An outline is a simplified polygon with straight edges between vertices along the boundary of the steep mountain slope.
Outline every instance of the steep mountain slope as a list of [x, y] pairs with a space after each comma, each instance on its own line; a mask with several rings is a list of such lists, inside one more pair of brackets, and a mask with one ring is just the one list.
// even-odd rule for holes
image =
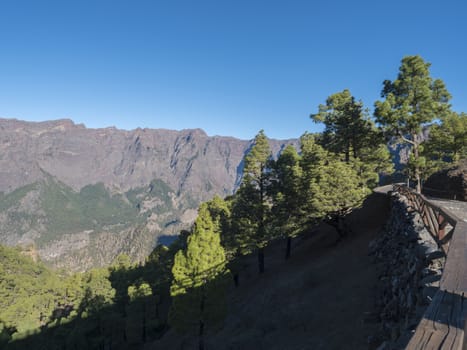
[[[206, 329], [206, 349], [241, 349], [245, 350], [268, 349], [280, 350], [319, 349], [370, 349], [369, 341], [377, 332], [377, 325], [370, 320], [374, 308], [376, 285], [378, 278], [377, 267], [368, 254], [368, 245], [379, 233], [388, 216], [389, 210], [389, 202], [386, 195], [373, 193], [364, 203], [362, 208], [355, 211], [348, 220], [353, 233], [336, 245], [337, 234], [330, 226], [322, 225], [311, 234], [306, 234], [295, 240], [291, 258], [284, 261], [285, 241], [278, 241], [268, 246], [265, 251], [266, 269], [263, 275], [258, 274], [256, 253], [246, 257], [238, 263], [241, 267], [239, 288], [232, 286], [227, 301], [229, 311], [221, 330]], [[179, 334], [171, 328], [160, 340], [147, 345], [144, 349], [197, 349], [197, 335]]]
[[[195, 218], [198, 204], [216, 194], [223, 196], [233, 193], [240, 180], [243, 165], [242, 161], [252, 142], [219, 136], [209, 137], [201, 129], [177, 131], [154, 129], [119, 130], [115, 128], [88, 129], [69, 120], [61, 120], [36, 123], [0, 118], [0, 243], [11, 244], [35, 245], [42, 259], [57, 266], [82, 270], [93, 266], [107, 264], [120, 252], [130, 253], [135, 259], [142, 258], [151, 251], [158, 237], [178, 233], [180, 229], [187, 228]], [[275, 155], [287, 144], [297, 144], [297, 140], [280, 141], [270, 140]]]

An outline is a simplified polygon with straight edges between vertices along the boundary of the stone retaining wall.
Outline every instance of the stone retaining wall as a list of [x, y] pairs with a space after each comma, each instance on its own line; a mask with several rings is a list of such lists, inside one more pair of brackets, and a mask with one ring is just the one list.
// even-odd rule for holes
[[445, 261], [445, 254], [439, 249], [437, 244], [426, 229], [419, 214], [413, 211], [408, 202], [407, 198], [397, 193], [391, 193], [391, 212], [382, 234], [369, 244], [369, 252], [374, 258], [375, 263], [379, 265], [379, 280], [377, 288], [376, 308], [377, 312], [376, 318], [380, 323], [380, 333], [374, 336], [377, 342], [381, 344], [377, 349], [400, 349], [405, 347], [421, 319], [424, 312], [438, 288]]

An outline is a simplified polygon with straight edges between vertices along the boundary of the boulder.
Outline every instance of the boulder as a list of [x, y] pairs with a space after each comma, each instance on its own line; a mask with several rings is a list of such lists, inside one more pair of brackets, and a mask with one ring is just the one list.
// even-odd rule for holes
[[467, 201], [467, 159], [461, 160], [457, 166], [439, 171], [430, 176], [425, 182], [422, 190], [423, 194], [435, 197], [442, 198], [453, 199], [463, 201]]

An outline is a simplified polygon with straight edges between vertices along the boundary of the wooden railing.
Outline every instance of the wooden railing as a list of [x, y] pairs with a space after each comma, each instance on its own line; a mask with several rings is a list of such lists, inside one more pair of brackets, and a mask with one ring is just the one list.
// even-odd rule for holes
[[452, 227], [456, 227], [457, 223], [461, 220], [451, 213], [450, 213], [445, 209], [431, 202], [422, 195], [417, 193], [405, 186], [401, 185], [395, 185], [394, 190], [404, 195], [410, 202], [412, 210], [416, 211], [420, 214], [426, 228], [446, 254], [448, 250], [450, 241], [455, 230], [451, 230], [446, 233], [446, 227], [449, 223]]
[[[406, 196], [409, 200], [411, 207], [421, 215], [426, 228], [438, 243], [440, 248], [445, 252], [447, 256], [440, 284], [440, 288], [435, 294], [406, 349], [452, 349], [467, 350], [467, 325], [466, 321], [467, 311], [467, 223], [445, 209], [431, 202], [423, 196], [404, 186], [395, 185], [394, 190]], [[454, 228], [447, 233], [445, 231], [448, 223]]]

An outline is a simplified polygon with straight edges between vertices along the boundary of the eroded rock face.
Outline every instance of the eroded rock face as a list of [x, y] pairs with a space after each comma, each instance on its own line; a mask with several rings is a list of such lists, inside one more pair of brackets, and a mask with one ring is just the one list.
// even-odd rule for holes
[[[34, 123], [8, 119], [0, 119], [0, 192], [9, 192], [15, 189], [43, 178], [45, 172], [55, 177], [67, 185], [77, 190], [89, 184], [101, 183], [124, 191], [136, 187], [147, 185], [154, 179], [161, 179], [177, 192], [193, 192], [208, 197], [215, 193], [231, 194], [238, 182], [241, 174], [243, 157], [251, 145], [251, 141], [219, 136], [210, 137], [201, 129], [176, 131], [160, 129], [139, 129], [128, 131], [111, 127], [102, 129], [88, 129], [82, 125], [76, 125], [70, 120], [60, 120]], [[270, 140], [271, 147], [275, 154], [287, 144], [291, 143], [298, 144], [297, 140], [282, 141]]]
[[448, 169], [442, 170], [430, 176], [424, 184], [422, 192], [427, 195], [440, 198], [453, 199], [463, 201], [467, 201], [467, 159], [462, 160], [459, 165]]
[[[251, 141], [219, 136], [210, 137], [200, 129], [178, 131], [158, 129], [119, 130], [115, 128], [89, 129], [70, 120], [59, 120], [34, 123], [0, 118], [0, 244], [17, 245], [35, 245], [42, 259], [56, 266], [83, 269], [108, 263], [119, 253], [131, 254], [135, 259], [142, 259], [152, 248], [159, 236], [176, 234], [191, 225], [197, 215], [196, 210], [200, 202], [208, 200], [217, 194], [223, 197], [233, 193], [241, 180], [244, 156], [252, 145]], [[274, 156], [288, 144], [298, 145], [298, 140], [279, 141], [269, 140]]]

